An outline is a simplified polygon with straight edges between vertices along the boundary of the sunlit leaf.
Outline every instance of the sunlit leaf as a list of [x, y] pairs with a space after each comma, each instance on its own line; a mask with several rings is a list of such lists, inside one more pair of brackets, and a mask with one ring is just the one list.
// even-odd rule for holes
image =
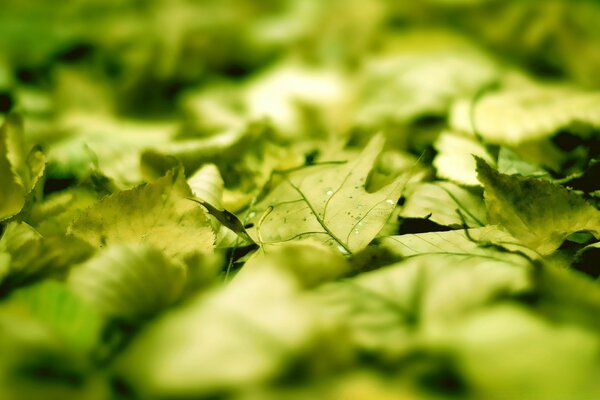
[[476, 191], [470, 191], [455, 184], [448, 182], [423, 183], [408, 185], [404, 195], [406, 201], [400, 212], [400, 216], [406, 218], [423, 218], [428, 219], [440, 225], [456, 227], [460, 227], [464, 224], [470, 227], [480, 227], [485, 225], [486, 221], [485, 206]]
[[438, 138], [434, 145], [438, 153], [433, 162], [437, 174], [440, 178], [447, 179], [460, 184], [476, 186], [480, 184], [477, 178], [475, 161], [472, 156], [475, 155], [481, 157], [491, 164], [492, 160], [490, 156], [483, 145], [479, 143], [473, 138], [456, 134], [451, 132], [443, 132]]
[[550, 137], [561, 129], [566, 129], [577, 124], [583, 124], [598, 128], [600, 124], [600, 95], [596, 92], [586, 91], [566, 86], [550, 86], [527, 84], [520, 88], [511, 88], [505, 91], [485, 95], [474, 105], [464, 103], [457, 105], [452, 114], [452, 127], [462, 132], [473, 132], [473, 128], [489, 143], [511, 146], [543, 139]]
[[543, 254], [549, 254], [558, 248], [569, 234], [579, 231], [588, 231], [600, 238], [600, 212], [578, 195], [562, 187], [549, 182], [528, 177], [504, 175], [498, 172], [481, 159], [477, 159], [478, 176], [484, 187], [488, 218], [491, 223], [500, 224], [517, 239]]
[[530, 260], [538, 259], [539, 255], [510, 235], [496, 226], [485, 226], [487, 227], [464, 230], [456, 230], [441, 232], [430, 232], [418, 234], [408, 234], [384, 237], [379, 240], [380, 245], [398, 256], [407, 257], [423, 256], [430, 254], [439, 254], [446, 255], [452, 258], [479, 258], [480, 263], [495, 262], [526, 266], [530, 264]]
[[181, 172], [174, 171], [154, 182], [129, 190], [116, 193], [101, 200], [92, 206], [71, 224], [69, 232], [96, 247], [119, 243], [149, 243], [164, 251], [167, 256], [180, 258], [195, 252], [212, 252], [214, 235], [208, 219], [202, 210], [186, 198], [192, 194]]
[[376, 136], [356, 159], [340, 164], [322, 164], [283, 174], [283, 181], [253, 208], [250, 220], [254, 227], [248, 231], [257, 243], [264, 245], [279, 243], [295, 239], [311, 237], [337, 248], [342, 252], [349, 253], [362, 249], [377, 235], [394, 209], [404, 187], [405, 177], [401, 176], [393, 182], [373, 193], [366, 192], [365, 187], [369, 173], [384, 144], [382, 136]]

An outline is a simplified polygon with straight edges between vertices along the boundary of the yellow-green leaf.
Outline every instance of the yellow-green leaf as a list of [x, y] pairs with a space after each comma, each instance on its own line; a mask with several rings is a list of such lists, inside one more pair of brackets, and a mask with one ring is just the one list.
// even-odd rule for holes
[[361, 154], [355, 159], [348, 162], [316, 165], [284, 174], [282, 182], [254, 207], [249, 219], [254, 226], [249, 233], [257, 243], [266, 245], [279, 243], [291, 240], [310, 237], [337, 248], [344, 253], [351, 253], [366, 247], [382, 228], [394, 209], [404, 187], [405, 177], [401, 176], [391, 183], [372, 193], [368, 192], [365, 187], [370, 172], [384, 145], [384, 138], [380, 135], [373, 138]]
[[181, 171], [173, 171], [154, 182], [128, 190], [116, 193], [101, 200], [92, 206], [71, 224], [69, 232], [96, 247], [101, 247], [116, 243], [149, 243], [163, 251], [167, 256], [181, 258], [196, 252], [211, 252], [213, 248], [214, 234], [207, 217], [200, 207], [186, 198], [192, 196]]
[[504, 175], [498, 172], [481, 159], [477, 158], [478, 177], [484, 186], [485, 192], [485, 199], [489, 222], [501, 225], [516, 238], [533, 249], [543, 254], [549, 254], [556, 250], [569, 234], [579, 231], [588, 231], [600, 238], [600, 211], [595, 208], [578, 195], [558, 185], [545, 181], [529, 177]]
[[96, 256], [71, 271], [68, 282], [72, 290], [93, 305], [96, 310], [109, 317], [135, 320], [149, 316], [163, 309], [178, 299], [183, 290], [186, 278], [186, 271], [184, 266], [168, 259], [158, 250], [152, 246], [143, 244], [113, 245], [103, 250]]

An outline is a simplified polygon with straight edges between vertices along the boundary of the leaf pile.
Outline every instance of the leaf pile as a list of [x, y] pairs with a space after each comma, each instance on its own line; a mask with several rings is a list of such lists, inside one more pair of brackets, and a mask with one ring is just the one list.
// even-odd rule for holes
[[0, 18], [0, 399], [333, 399], [528, 399], [560, 400], [600, 398], [600, 86], [599, 79], [600, 7], [594, 0], [534, 2], [506, 1], [271, 1], [215, 0], [50, 2], [6, 0]]

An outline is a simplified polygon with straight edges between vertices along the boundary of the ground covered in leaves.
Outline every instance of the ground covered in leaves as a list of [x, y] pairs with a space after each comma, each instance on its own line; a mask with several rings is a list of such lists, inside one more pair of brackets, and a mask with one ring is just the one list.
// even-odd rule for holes
[[0, 22], [0, 400], [8, 399], [361, 399], [600, 399], [600, 80], [600, 7], [596, 1], [298, 1], [122, 1], [53, 2], [4, 0]]

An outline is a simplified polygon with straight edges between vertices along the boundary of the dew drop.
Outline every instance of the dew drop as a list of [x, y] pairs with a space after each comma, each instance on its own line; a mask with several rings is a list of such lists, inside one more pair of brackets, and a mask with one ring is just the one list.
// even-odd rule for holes
[[356, 229], [352, 232], [356, 235], [359, 235], [360, 232], [359, 229]]
[[256, 213], [254, 212], [252, 212], [248, 214], [248, 218], [254, 218], [256, 215]]
[[326, 193], [327, 196], [331, 196], [333, 195], [333, 191], [332, 190], [328, 190]]
[[388, 199], [387, 198], [386, 203], [390, 205], [394, 205], [395, 203], [392, 199]]
[[337, 248], [341, 253], [345, 255], [349, 254], [348, 252], [343, 246], [339, 245], [338, 244]]

